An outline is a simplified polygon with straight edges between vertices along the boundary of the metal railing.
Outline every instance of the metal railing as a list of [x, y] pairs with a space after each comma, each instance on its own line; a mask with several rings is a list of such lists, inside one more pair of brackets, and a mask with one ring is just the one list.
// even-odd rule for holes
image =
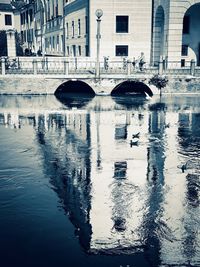
[[[95, 60], [88, 57], [75, 57], [71, 58], [61, 57], [28, 57], [6, 58], [5, 57], [0, 59], [0, 75], [14, 74], [49, 75], [77, 75], [81, 75], [94, 76], [95, 78], [96, 73], [96, 69], [97, 65]], [[166, 61], [159, 62], [153, 66], [146, 63], [141, 67], [139, 64], [136, 64], [128, 60], [123, 59], [121, 60], [108, 60], [100, 61], [100, 75], [104, 76], [109, 75], [134, 76], [154, 75], [158, 74], [163, 75], [187, 75], [200, 76], [200, 67], [195, 66], [195, 61], [181, 62], [174, 61], [164, 62]]]

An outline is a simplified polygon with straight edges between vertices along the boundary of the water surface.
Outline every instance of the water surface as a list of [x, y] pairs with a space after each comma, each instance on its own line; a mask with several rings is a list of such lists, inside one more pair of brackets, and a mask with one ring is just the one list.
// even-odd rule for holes
[[0, 267], [17, 266], [66, 267], [95, 266], [116, 267], [129, 265], [134, 267], [185, 266], [200, 266], [200, 234], [199, 230], [200, 220], [199, 200], [200, 152], [200, 96], [165, 97], [161, 99], [127, 98], [96, 97], [92, 99], [84, 98], [80, 99], [74, 98], [59, 100], [52, 96], [25, 97], [21, 96], [0, 96], [0, 238]]

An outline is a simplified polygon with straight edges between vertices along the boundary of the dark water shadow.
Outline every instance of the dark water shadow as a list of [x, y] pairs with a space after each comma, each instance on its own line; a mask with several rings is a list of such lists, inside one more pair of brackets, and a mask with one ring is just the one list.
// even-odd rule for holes
[[136, 95], [132, 95], [122, 96], [123, 95], [116, 96], [112, 96], [112, 98], [116, 103], [117, 104], [122, 106], [129, 110], [133, 109], [133, 108], [137, 110], [138, 109], [144, 107], [148, 102], [148, 101], [144, 95], [134, 94]]
[[94, 97], [94, 95], [82, 93], [82, 94], [64, 93], [60, 93], [55, 95], [57, 99], [58, 100], [67, 107], [70, 108], [82, 108], [86, 106]]

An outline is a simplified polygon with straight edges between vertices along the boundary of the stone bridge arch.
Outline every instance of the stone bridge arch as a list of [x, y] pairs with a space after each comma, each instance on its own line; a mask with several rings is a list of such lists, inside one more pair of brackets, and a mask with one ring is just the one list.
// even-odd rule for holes
[[153, 93], [149, 86], [144, 82], [135, 80], [128, 80], [120, 82], [113, 88], [113, 90], [111, 91], [111, 95], [127, 95], [135, 94], [142, 95], [146, 96], [147, 95], [151, 97], [153, 96]]
[[56, 95], [66, 93], [84, 95], [90, 95], [94, 96], [96, 94], [91, 85], [86, 81], [85, 81], [78, 79], [70, 79], [60, 84], [57, 89], [56, 89], [54, 94]]
[[[128, 84], [129, 89], [128, 92], [133, 92], [145, 94], [145, 93], [150, 96], [154, 95], [155, 94], [159, 94], [159, 93], [158, 89], [154, 86], [148, 84], [148, 79], [117, 79], [111, 78], [109, 79], [63, 79], [59, 79], [53, 80], [53, 83], [51, 87], [54, 94], [58, 94], [59, 92], [61, 93], [65, 91], [66, 92], [73, 93], [71, 92], [86, 94], [88, 93], [92, 95], [94, 94], [97, 95], [110, 95], [117, 92], [116, 90], [120, 90], [122, 94], [125, 89], [124, 93], [126, 92], [125, 88]], [[81, 86], [80, 90], [76, 90], [76, 86]], [[73, 88], [75, 88], [75, 91], [73, 91]], [[72, 86], [70, 90], [70, 88], [71, 84]], [[67, 84], [67, 89], [66, 87]]]

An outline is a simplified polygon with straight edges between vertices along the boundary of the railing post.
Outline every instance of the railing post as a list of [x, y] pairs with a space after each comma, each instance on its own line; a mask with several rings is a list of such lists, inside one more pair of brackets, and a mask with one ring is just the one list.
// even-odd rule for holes
[[37, 60], [34, 59], [32, 63], [33, 65], [33, 71], [34, 75], [37, 75]]
[[193, 77], [195, 74], [195, 61], [196, 60], [192, 59], [190, 65], [190, 73]]
[[164, 58], [160, 57], [159, 65], [158, 74], [161, 75], [163, 74], [163, 59]]
[[6, 66], [5, 62], [5, 58], [1, 58], [1, 63], [2, 73], [0, 74], [5, 75]]
[[64, 74], [67, 75], [69, 74], [69, 61], [64, 61]]
[[127, 75], [130, 76], [131, 74], [131, 61], [129, 60], [127, 60]]

